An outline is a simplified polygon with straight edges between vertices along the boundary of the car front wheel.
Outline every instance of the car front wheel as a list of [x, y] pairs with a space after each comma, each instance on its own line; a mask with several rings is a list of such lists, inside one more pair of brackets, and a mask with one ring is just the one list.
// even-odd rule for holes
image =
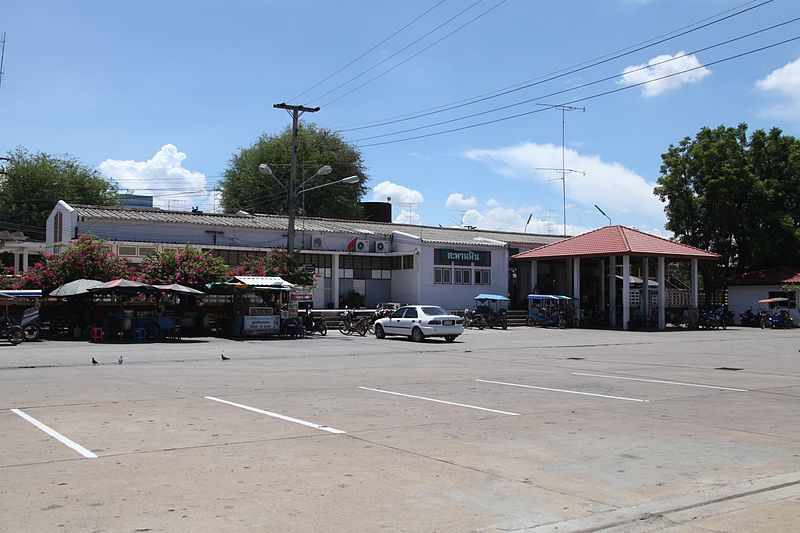
[[450, 336], [445, 336], [445, 338], [446, 342], [451, 343], [455, 340], [457, 336], [453, 335], [448, 335]]
[[381, 324], [375, 324], [374, 329], [375, 335], [377, 339], [384, 339], [385, 337], [385, 332]]
[[411, 339], [415, 342], [421, 342], [425, 339], [423, 332], [418, 328], [414, 328], [412, 332]]

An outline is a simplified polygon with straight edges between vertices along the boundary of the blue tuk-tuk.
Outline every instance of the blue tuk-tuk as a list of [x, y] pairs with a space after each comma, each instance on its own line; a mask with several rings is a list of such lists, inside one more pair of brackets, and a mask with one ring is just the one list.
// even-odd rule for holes
[[510, 299], [504, 296], [500, 295], [482, 293], [477, 295], [474, 299], [476, 307], [474, 313], [483, 317], [486, 326], [491, 328], [498, 327], [502, 328], [503, 330], [507, 329], [507, 311]]
[[566, 307], [572, 298], [561, 295], [528, 294], [528, 309], [527, 326], [556, 326], [561, 329], [565, 328], [567, 324], [566, 315]]

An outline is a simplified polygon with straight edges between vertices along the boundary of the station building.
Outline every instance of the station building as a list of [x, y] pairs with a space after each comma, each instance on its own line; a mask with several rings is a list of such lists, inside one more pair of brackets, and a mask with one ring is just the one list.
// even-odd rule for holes
[[[339, 308], [351, 293], [359, 293], [366, 308], [387, 302], [436, 304], [451, 309], [464, 308], [473, 304], [472, 299], [481, 292], [511, 296], [512, 305], [522, 305], [533, 286], [530, 260], [514, 261], [511, 256], [563, 240], [558, 236], [472, 229], [437, 227], [374, 221], [360, 221], [297, 217], [295, 249], [299, 250], [299, 261], [316, 273], [317, 281], [313, 296], [314, 308]], [[88, 232], [106, 241], [115, 253], [133, 262], [141, 261], [150, 254], [189, 245], [209, 251], [225, 260], [228, 265], [236, 266], [250, 256], [286, 247], [288, 221], [286, 216], [253, 214], [242, 211], [232, 214], [174, 211], [143, 207], [72, 205], [60, 200], [48, 217], [46, 242], [49, 251], [57, 251], [59, 245]], [[554, 273], [566, 287], [568, 272], [564, 268]]]

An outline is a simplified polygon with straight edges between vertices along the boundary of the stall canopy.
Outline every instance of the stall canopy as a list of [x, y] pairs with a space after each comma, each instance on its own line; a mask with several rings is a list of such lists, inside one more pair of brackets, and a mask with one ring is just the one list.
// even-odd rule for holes
[[152, 293], [158, 290], [152, 285], [147, 284], [126, 279], [117, 279], [115, 280], [109, 281], [88, 289], [88, 291], [92, 293], [97, 292], [105, 292], [136, 293]]
[[236, 276], [235, 279], [244, 284], [253, 287], [266, 287], [276, 289], [291, 290], [294, 285], [277, 276]]
[[66, 297], [87, 294], [90, 289], [103, 284], [102, 281], [86, 279], [79, 279], [64, 284], [52, 291], [48, 296], [55, 297]]
[[473, 298], [476, 300], [480, 300], [501, 301], [511, 301], [507, 297], [499, 295], [491, 294], [479, 294]]
[[27, 297], [29, 298], [34, 297], [34, 298], [42, 296], [42, 291], [37, 289], [38, 290], [6, 290], [0, 291], [0, 296], [4, 297], [13, 298], [23, 298]]
[[202, 291], [186, 286], [180, 284], [174, 283], [175, 284], [159, 285], [152, 285], [157, 289], [163, 292], [167, 292], [177, 294], [187, 294], [202, 295], [206, 294]]

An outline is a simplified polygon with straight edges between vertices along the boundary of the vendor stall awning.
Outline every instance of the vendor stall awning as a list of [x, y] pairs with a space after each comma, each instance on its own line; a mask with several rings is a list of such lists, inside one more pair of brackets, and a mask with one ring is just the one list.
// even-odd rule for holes
[[265, 287], [285, 289], [291, 289], [294, 285], [277, 276], [236, 276], [235, 279], [249, 286], [260, 287]]

